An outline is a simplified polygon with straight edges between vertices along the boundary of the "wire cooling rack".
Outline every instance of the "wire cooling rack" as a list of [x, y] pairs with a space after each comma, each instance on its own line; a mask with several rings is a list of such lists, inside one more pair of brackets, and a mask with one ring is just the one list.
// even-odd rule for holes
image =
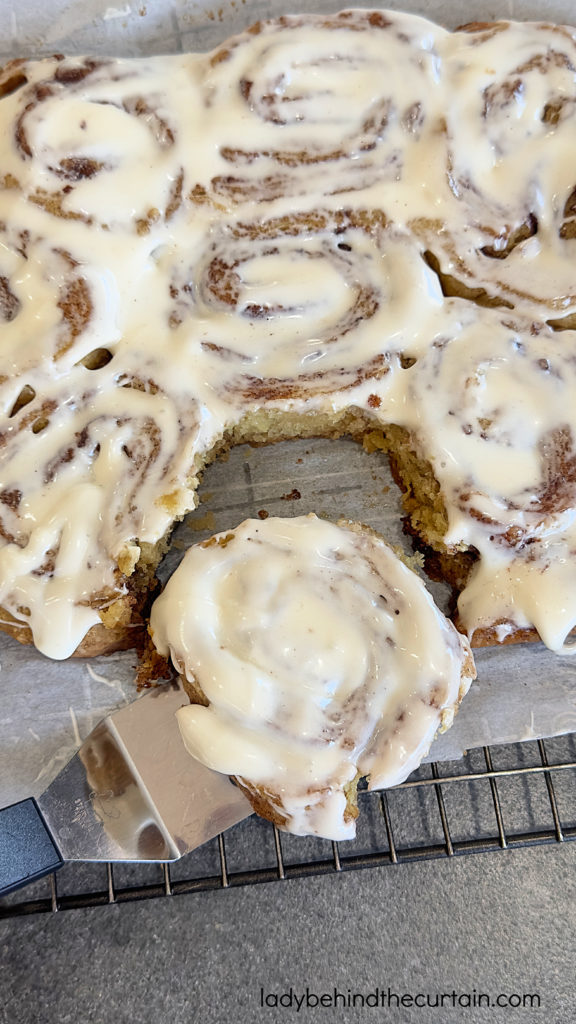
[[313, 838], [300, 838], [281, 833], [272, 825], [254, 816], [174, 864], [68, 864], [56, 874], [0, 900], [0, 918], [151, 899], [313, 875], [337, 874], [362, 868], [396, 866], [404, 863], [563, 842], [576, 839], [576, 734], [552, 739], [472, 750], [462, 761], [424, 765], [403, 784], [388, 791], [360, 791], [357, 836], [353, 842], [339, 844]]

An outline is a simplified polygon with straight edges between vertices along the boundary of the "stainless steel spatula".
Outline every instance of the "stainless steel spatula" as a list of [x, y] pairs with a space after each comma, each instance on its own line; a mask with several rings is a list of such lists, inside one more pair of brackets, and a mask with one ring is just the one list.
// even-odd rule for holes
[[91, 733], [78, 752], [37, 801], [31, 798], [0, 810], [0, 893], [6, 893], [53, 871], [67, 861], [174, 861], [253, 813], [242, 792], [225, 777], [201, 766], [186, 751], [179, 734], [175, 713], [188, 700], [178, 684], [168, 684], [148, 691], [145, 695], [104, 719]]

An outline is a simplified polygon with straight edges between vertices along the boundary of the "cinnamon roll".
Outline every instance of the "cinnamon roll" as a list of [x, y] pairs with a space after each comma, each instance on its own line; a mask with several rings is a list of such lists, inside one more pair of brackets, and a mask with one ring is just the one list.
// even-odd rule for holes
[[572, 159], [574, 118], [576, 114], [576, 30], [548, 24], [500, 22], [490, 25], [473, 25], [444, 37], [442, 49], [443, 73], [449, 98], [446, 108], [446, 174], [454, 201], [446, 206], [442, 226], [421, 224], [415, 226], [435, 255], [439, 269], [455, 288], [476, 289], [484, 304], [517, 309], [542, 319], [562, 319], [576, 312], [576, 288], [571, 270], [575, 252], [573, 220], [576, 185]]
[[428, 321], [443, 304], [436, 276], [429, 270], [410, 236], [388, 226], [380, 211], [344, 209], [333, 214], [323, 211], [263, 221], [238, 222], [232, 227], [213, 232], [206, 252], [169, 287], [175, 301], [169, 319], [186, 344], [198, 348], [198, 375], [236, 418], [250, 411], [289, 404], [301, 410], [320, 408], [328, 403], [331, 409], [364, 403], [371, 392], [385, 393], [387, 376], [401, 353], [422, 351], [427, 342]]
[[435, 88], [438, 70], [436, 43], [446, 33], [425, 20], [392, 12], [351, 10], [334, 15], [295, 16], [259, 23], [220, 47], [211, 55], [204, 85], [214, 147], [219, 159], [209, 180], [198, 182], [215, 200], [230, 206], [253, 201], [267, 201], [319, 193], [336, 196], [402, 180], [410, 165], [417, 165], [426, 151], [425, 138], [436, 128], [438, 92]]
[[[576, 537], [575, 518], [576, 496], [576, 334], [567, 330], [559, 335], [543, 324], [507, 319], [495, 311], [483, 310], [466, 319], [461, 315], [430, 347], [426, 355], [405, 371], [397, 398], [395, 422], [410, 433], [402, 445], [427, 461], [440, 488], [446, 518], [438, 535], [425, 511], [415, 515], [418, 533], [440, 548], [473, 550], [479, 557], [459, 597], [460, 623], [472, 635], [497, 626], [500, 640], [534, 627], [552, 650], [566, 650], [565, 640], [576, 624]], [[394, 455], [397, 471], [407, 489], [413, 485], [414, 464], [404, 461], [401, 443]]]
[[163, 656], [170, 654], [193, 704], [176, 713], [188, 752], [210, 767], [232, 776], [245, 791], [257, 812], [296, 834], [313, 834], [336, 840], [354, 837], [357, 780], [369, 775], [369, 789], [396, 785], [418, 766], [438, 729], [447, 729], [475, 674], [468, 643], [438, 610], [418, 577], [373, 532], [352, 523], [331, 524], [313, 516], [250, 521], [191, 548], [152, 609], [151, 630], [154, 642]]

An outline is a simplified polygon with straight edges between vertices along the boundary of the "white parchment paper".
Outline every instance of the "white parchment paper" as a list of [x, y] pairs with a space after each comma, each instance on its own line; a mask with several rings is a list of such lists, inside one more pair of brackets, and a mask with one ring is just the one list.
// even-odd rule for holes
[[[207, 471], [201, 490], [202, 504], [176, 531], [172, 549], [161, 572], [170, 574], [188, 545], [218, 530], [229, 528], [264, 509], [271, 515], [300, 515], [312, 510], [336, 518], [343, 516], [369, 523], [393, 542], [410, 548], [401, 531], [399, 497], [384, 456], [367, 454], [351, 440], [334, 441], [297, 441], [260, 449], [239, 448]], [[43, 791], [99, 720], [111, 710], [135, 698], [135, 655], [133, 651], [96, 659], [54, 663], [0, 633], [0, 806]], [[208, 49], [259, 18], [300, 11], [337, 10], [343, 3], [235, 0], [215, 4], [177, 0], [140, 0], [133, 2], [98, 0], [21, 0], [18, 4], [0, 0], [0, 58], [62, 52], [132, 55]], [[538, 643], [480, 651], [477, 655], [478, 679], [463, 704], [452, 729], [434, 743], [430, 756], [440, 760], [457, 758], [467, 749], [490, 743], [506, 743], [576, 731], [576, 658], [557, 658]], [[576, 20], [574, 0], [503, 0], [494, 3], [462, 0], [406, 0], [386, 6], [424, 15], [450, 28], [467, 21], [510, 17], [570, 23]], [[441, 606], [448, 596], [441, 586], [430, 586]], [[301, 499], [287, 501], [285, 496], [296, 487]], [[364, 2], [365, 7], [383, 6]]]

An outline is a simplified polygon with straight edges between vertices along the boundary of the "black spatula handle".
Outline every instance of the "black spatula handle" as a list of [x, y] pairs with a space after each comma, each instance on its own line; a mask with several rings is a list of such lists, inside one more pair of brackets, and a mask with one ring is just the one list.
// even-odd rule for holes
[[52, 873], [62, 865], [63, 861], [44, 821], [36, 800], [30, 798], [0, 810], [0, 894], [6, 894], [48, 874]]

